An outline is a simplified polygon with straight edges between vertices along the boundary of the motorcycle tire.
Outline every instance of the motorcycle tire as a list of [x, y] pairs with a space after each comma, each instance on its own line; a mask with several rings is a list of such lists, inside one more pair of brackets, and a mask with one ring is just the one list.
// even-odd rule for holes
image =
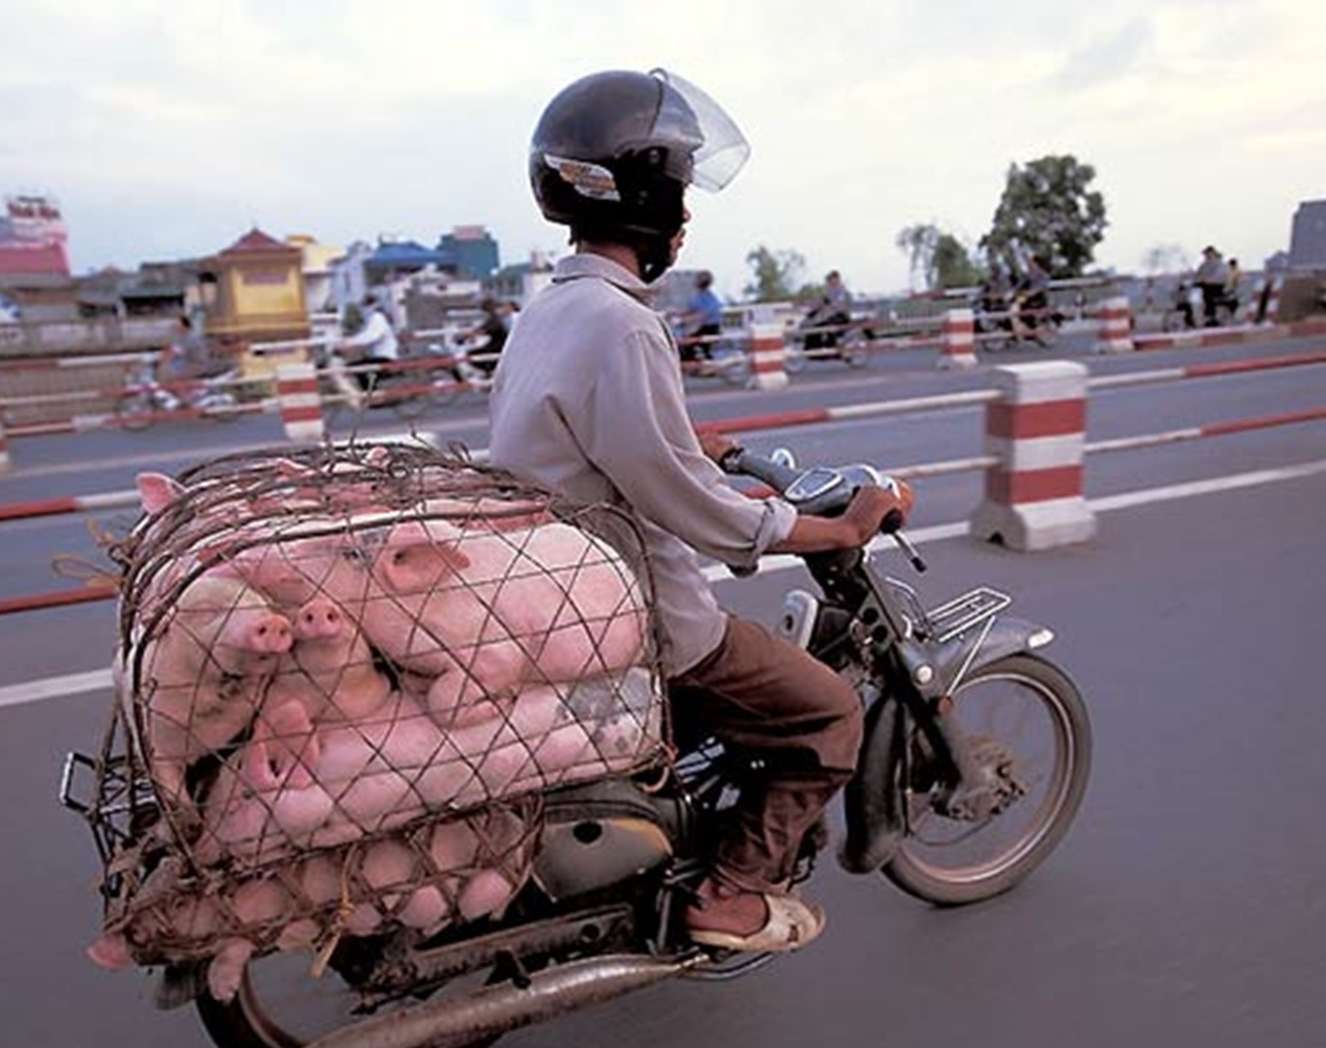
[[807, 364], [807, 358], [800, 347], [788, 345], [785, 350], [783, 362], [784, 371], [790, 374], [797, 374], [803, 371]]
[[750, 376], [750, 364], [748, 356], [740, 350], [732, 349], [715, 353], [713, 360], [713, 367], [720, 377], [730, 385], [741, 387], [745, 386]]
[[122, 395], [115, 404], [114, 412], [121, 429], [132, 431], [140, 431], [150, 428], [155, 422], [154, 415], [156, 408], [152, 394], [144, 392], [135, 392]]
[[[895, 856], [881, 871], [890, 882], [909, 895], [939, 906], [960, 906], [992, 898], [1016, 886], [1049, 856], [1067, 833], [1083, 798], [1090, 773], [1092, 735], [1089, 715], [1084, 701], [1073, 681], [1054, 664], [1036, 655], [1015, 654], [981, 667], [964, 680], [952, 697], [958, 712], [982, 684], [1007, 682], [1029, 690], [1050, 713], [1056, 739], [1055, 767], [1047, 798], [1038, 809], [1031, 824], [1003, 854], [982, 865], [952, 868], [939, 865], [922, 856], [918, 838], [910, 834], [903, 839]], [[1016, 802], [1007, 811], [1020, 810]]]

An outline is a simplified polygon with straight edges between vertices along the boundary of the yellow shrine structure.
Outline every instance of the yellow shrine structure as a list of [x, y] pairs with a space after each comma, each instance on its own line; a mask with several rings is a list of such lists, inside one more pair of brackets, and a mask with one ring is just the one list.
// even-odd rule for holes
[[307, 338], [310, 329], [305, 297], [301, 249], [273, 238], [255, 227], [217, 255], [201, 261], [199, 277], [200, 296], [204, 310], [207, 336], [221, 347], [241, 354], [245, 377], [265, 377], [277, 364], [306, 360], [303, 349], [287, 353], [258, 355], [249, 348], [250, 344]]

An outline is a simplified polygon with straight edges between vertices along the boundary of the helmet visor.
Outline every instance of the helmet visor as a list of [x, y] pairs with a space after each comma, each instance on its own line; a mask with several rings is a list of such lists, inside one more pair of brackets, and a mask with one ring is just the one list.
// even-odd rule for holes
[[669, 174], [683, 181], [715, 192], [725, 187], [744, 165], [750, 153], [749, 144], [730, 116], [705, 92], [680, 76], [662, 69], [653, 69], [650, 74], [662, 82], [663, 93], [654, 128], [654, 136], [693, 146], [688, 153], [681, 150], [670, 150]]

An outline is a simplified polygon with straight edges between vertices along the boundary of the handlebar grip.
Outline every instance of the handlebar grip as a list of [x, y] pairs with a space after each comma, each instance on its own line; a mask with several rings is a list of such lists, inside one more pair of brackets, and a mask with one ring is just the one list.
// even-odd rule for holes
[[751, 476], [764, 482], [780, 493], [786, 490], [800, 475], [800, 470], [787, 467], [752, 453], [743, 448], [737, 448], [724, 455], [719, 465], [727, 473]]
[[889, 511], [882, 522], [880, 529], [881, 533], [890, 533], [898, 531], [902, 526], [904, 522], [902, 512], [896, 508]]

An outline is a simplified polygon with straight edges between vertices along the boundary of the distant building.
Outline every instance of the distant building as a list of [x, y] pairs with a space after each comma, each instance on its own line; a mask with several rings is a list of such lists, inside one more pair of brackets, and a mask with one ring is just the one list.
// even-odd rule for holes
[[300, 250], [302, 257], [301, 266], [306, 304], [310, 314], [326, 312], [336, 308], [333, 296], [332, 282], [333, 278], [332, 262], [345, 254], [345, 248], [318, 242], [315, 237], [304, 234], [291, 234], [284, 239], [287, 244]]
[[368, 283], [365, 267], [367, 259], [373, 255], [375, 248], [365, 241], [353, 241], [341, 257], [332, 260], [330, 264], [332, 301], [335, 309], [343, 314], [347, 306], [360, 303], [367, 293]]
[[498, 243], [483, 225], [460, 225], [441, 237], [437, 249], [448, 256], [454, 269], [461, 275], [466, 275], [484, 281], [500, 268], [500, 259]]
[[1326, 200], [1300, 202], [1293, 219], [1289, 255], [1289, 268], [1326, 268]]
[[236, 342], [281, 340], [306, 337], [309, 329], [302, 274], [302, 254], [300, 249], [278, 241], [255, 227], [216, 256], [201, 261], [199, 277], [208, 336]]
[[456, 266], [453, 256], [439, 249], [429, 249], [412, 240], [381, 241], [377, 248], [364, 261], [365, 274], [369, 285], [388, 284], [400, 277], [413, 274], [430, 267], [455, 273]]
[[53, 198], [42, 196], [19, 195], [6, 198], [4, 211], [0, 215], [0, 292], [17, 307], [25, 320], [32, 321], [71, 319], [77, 315], [75, 285], [71, 278], [67, 252], [67, 230], [57, 203]]
[[496, 298], [513, 301], [523, 308], [536, 293], [552, 282], [553, 264], [539, 252], [533, 252], [528, 262], [512, 264], [503, 267], [484, 282], [484, 292]]

